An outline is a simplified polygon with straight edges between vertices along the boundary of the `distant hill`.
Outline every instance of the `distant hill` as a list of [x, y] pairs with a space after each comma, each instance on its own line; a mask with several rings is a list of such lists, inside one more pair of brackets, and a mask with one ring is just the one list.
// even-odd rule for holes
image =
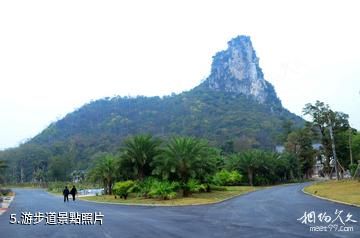
[[[231, 142], [236, 150], [251, 148], [273, 149], [283, 131], [283, 125], [290, 121], [296, 126], [300, 126], [304, 123], [301, 118], [291, 113], [283, 107], [272, 85], [264, 79], [264, 75], [259, 65], [259, 61], [253, 48], [250, 38], [246, 36], [239, 36], [228, 42], [228, 48], [218, 53], [214, 56], [210, 75], [203, 83], [191, 90], [177, 95], [161, 97], [147, 97], [139, 96], [134, 98], [124, 97], [105, 98], [91, 102], [54, 123], [24, 145], [14, 149], [2, 152], [1, 157], [12, 157], [23, 148], [36, 148], [43, 151], [43, 160], [50, 156], [71, 154], [76, 168], [87, 168], [87, 161], [97, 152], [118, 150], [124, 138], [132, 135], [147, 133], [163, 138], [167, 138], [173, 135], [182, 135], [200, 137], [209, 140], [211, 144], [221, 147]], [[28, 170], [35, 169], [30, 166], [32, 159], [22, 157], [23, 163]], [[34, 158], [38, 162], [42, 161], [38, 158]], [[29, 175], [31, 178], [31, 171], [27, 171]]]

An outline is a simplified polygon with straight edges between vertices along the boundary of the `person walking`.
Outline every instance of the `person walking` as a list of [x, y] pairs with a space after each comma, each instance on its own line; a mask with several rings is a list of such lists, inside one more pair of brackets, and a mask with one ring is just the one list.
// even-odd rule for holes
[[67, 186], [65, 186], [65, 189], [63, 191], [64, 198], [64, 202], [67, 202], [65, 201], [69, 202], [68, 196], [70, 192], [69, 191]]
[[75, 196], [77, 193], [77, 188], [76, 190], [75, 185], [73, 185], [73, 187], [70, 192], [71, 196], [72, 194], [73, 201], [75, 201]]

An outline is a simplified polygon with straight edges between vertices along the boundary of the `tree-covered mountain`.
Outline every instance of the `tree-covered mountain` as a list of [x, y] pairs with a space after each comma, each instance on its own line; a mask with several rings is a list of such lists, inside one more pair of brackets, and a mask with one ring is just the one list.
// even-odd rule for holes
[[[291, 121], [295, 127], [303, 124], [303, 120], [282, 107], [281, 102], [278, 98], [272, 85], [264, 79], [264, 75], [259, 65], [259, 61], [253, 48], [249, 36], [240, 36], [229, 41], [227, 49], [216, 54], [213, 58], [211, 73], [206, 80], [192, 90], [175, 95], [160, 97], [120, 97], [106, 98], [94, 101], [67, 115], [62, 119], [52, 124], [38, 135], [19, 147], [1, 152], [0, 157], [9, 160], [15, 177], [25, 181], [33, 179], [38, 170], [44, 171], [44, 166], [50, 166], [49, 163], [71, 163], [74, 169], [86, 169], [89, 164], [89, 159], [102, 152], [113, 152], [118, 150], [123, 140], [131, 135], [148, 133], [161, 138], [168, 138], [174, 135], [184, 135], [205, 138], [213, 145], [225, 148], [229, 146], [238, 151], [253, 148], [259, 148], [272, 149], [278, 143], [284, 130], [284, 125]], [[60, 157], [65, 157], [69, 161], [65, 162]]]

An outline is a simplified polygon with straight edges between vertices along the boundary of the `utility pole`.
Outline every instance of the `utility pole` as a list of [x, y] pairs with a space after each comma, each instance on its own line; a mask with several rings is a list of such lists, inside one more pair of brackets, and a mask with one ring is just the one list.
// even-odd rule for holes
[[349, 129], [349, 145], [350, 159], [351, 164], [350, 162], [351, 166], [353, 163], [352, 147], [352, 130], [350, 126]]
[[330, 135], [332, 146], [333, 156], [335, 164], [335, 169], [337, 181], [338, 179], [339, 181], [338, 165], [336, 154], [335, 144], [334, 140], [332, 124], [330, 117], [330, 114], [328, 117], [329, 129]]

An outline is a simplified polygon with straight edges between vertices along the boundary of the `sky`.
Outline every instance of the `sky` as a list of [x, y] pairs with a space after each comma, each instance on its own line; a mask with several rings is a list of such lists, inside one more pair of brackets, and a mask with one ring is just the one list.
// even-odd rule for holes
[[217, 0], [192, 0], [171, 1], [167, 0], [97, 1], [87, 0], [83, 1], [14, 0], [0, 2], [0, 149], [14, 147], [39, 133], [50, 124], [92, 100], [109, 96], [164, 95], [186, 91], [196, 86], [209, 75], [212, 57], [216, 52], [226, 49], [228, 40], [238, 35], [250, 35], [266, 80], [272, 83], [285, 108], [301, 116], [305, 104], [319, 100], [329, 104], [332, 109], [349, 114], [351, 126], [360, 130], [360, 33], [358, 25], [360, 18], [358, 11], [360, 4], [356, 1], [305, 1]]

